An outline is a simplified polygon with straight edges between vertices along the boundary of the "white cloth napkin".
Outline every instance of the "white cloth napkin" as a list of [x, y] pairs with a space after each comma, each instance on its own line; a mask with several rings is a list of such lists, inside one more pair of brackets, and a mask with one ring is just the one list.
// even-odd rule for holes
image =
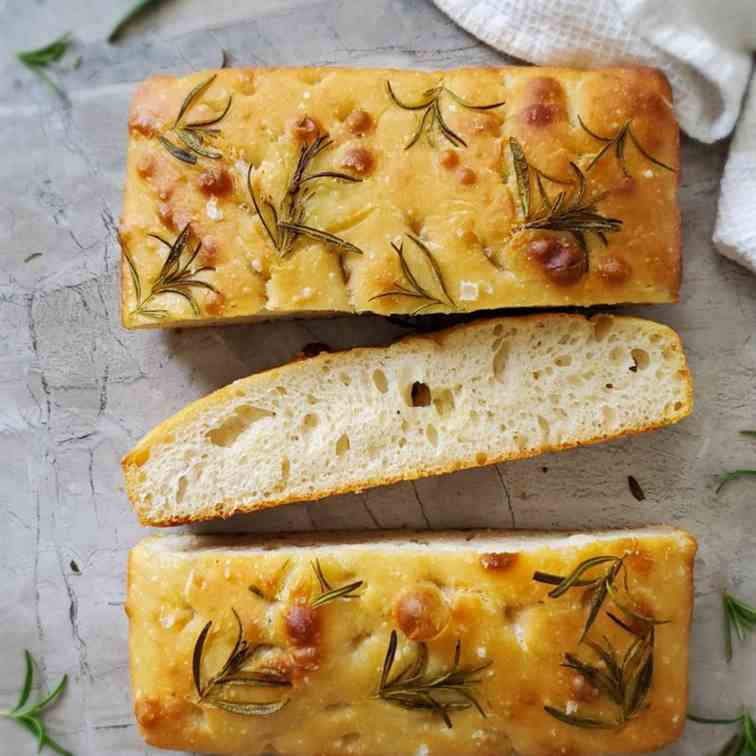
[[753, 82], [746, 106], [740, 109], [752, 76], [753, 52], [756, 48], [756, 0], [529, 0], [433, 0], [442, 10], [473, 35], [506, 53], [541, 65], [592, 66], [640, 63], [662, 69], [667, 76], [674, 91], [677, 116], [684, 131], [694, 138], [709, 143], [727, 136], [739, 122], [723, 177], [714, 241], [721, 253], [756, 271], [756, 211], [752, 199], [756, 194], [756, 91]]

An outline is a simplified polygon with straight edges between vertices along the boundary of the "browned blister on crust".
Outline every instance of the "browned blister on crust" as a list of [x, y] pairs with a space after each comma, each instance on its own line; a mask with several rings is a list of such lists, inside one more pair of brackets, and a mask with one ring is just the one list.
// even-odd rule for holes
[[[577, 756], [649, 752], [674, 741], [683, 731], [687, 699], [688, 636], [693, 596], [694, 538], [672, 528], [646, 528], [630, 531], [579, 534], [487, 531], [422, 533], [327, 534], [236, 539], [184, 536], [148, 539], [130, 552], [127, 608], [135, 716], [146, 742], [159, 747], [226, 754], [278, 753], [296, 756], [431, 754], [467, 756], [543, 756], [567, 753]], [[573, 589], [560, 598], [548, 598], [550, 586], [532, 580], [536, 571], [565, 576], [587, 559], [608, 556], [625, 558], [628, 583], [617, 580], [617, 593], [657, 621], [653, 646], [654, 670], [642, 709], [622, 727], [603, 730], [583, 729], [556, 720], [544, 710], [549, 706], [583, 717], [612, 719], [617, 706], [574, 672], [561, 666], [566, 652], [592, 662], [589, 646], [578, 642], [588, 612], [583, 589]], [[483, 717], [473, 706], [449, 709], [450, 729], [436, 710], [402, 707], [382, 696], [381, 674], [394, 631], [397, 651], [388, 681], [427, 650], [428, 664], [420, 679], [428, 681], [451, 668], [457, 643], [468, 692], [485, 713]], [[292, 609], [310, 606], [321, 590], [313, 566], [316, 561], [334, 589], [355, 580], [364, 581], [351, 598], [337, 599], [315, 609], [318, 632], [308, 632], [305, 645], [289, 634]], [[239, 624], [250, 655], [241, 672], [276, 681], [278, 685], [216, 685], [211, 695], [206, 692], [233, 650]], [[620, 654], [630, 646], [634, 637], [608, 617], [621, 611], [609, 600], [602, 608], [588, 638], [598, 644], [605, 636]], [[238, 714], [217, 707], [216, 701], [271, 703], [276, 710], [265, 714]], [[487, 557], [506, 553], [510, 567], [503, 571], [485, 567]], [[198, 654], [199, 695], [192, 665], [200, 635], [211, 622]], [[440, 701], [460, 700], [431, 688]], [[407, 611], [413, 596], [412, 620], [407, 627]]]
[[[299, 314], [370, 311], [385, 314], [461, 312], [510, 307], [676, 301], [680, 278], [680, 222], [677, 201], [679, 136], [667, 83], [656, 70], [640, 68], [594, 70], [507, 67], [428, 72], [384, 69], [222, 69], [182, 77], [156, 76], [141, 84], [131, 104], [126, 189], [119, 233], [122, 249], [122, 319], [128, 328], [207, 324]], [[585, 202], [602, 218], [618, 222], [601, 236], [592, 219], [577, 238], [570, 220], [544, 226], [542, 186], [551, 209], [563, 192], [557, 216], [572, 208], [578, 189], [576, 168], [585, 175]], [[569, 275], [557, 275], [527, 251], [533, 242], [577, 243], [587, 259]], [[512, 154], [516, 142], [529, 166], [530, 207], [525, 212]], [[173, 271], [166, 269], [169, 247], [188, 225], [191, 233]], [[211, 236], [215, 249], [211, 265], [191, 258], [194, 248]], [[294, 178], [301, 153], [316, 144], [315, 150], [298, 182]], [[424, 244], [436, 266], [431, 266], [411, 237]], [[406, 268], [395, 249], [403, 248]]]

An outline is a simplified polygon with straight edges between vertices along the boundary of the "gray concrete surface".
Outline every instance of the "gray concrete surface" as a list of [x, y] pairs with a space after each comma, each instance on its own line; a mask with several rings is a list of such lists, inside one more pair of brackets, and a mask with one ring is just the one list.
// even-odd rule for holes
[[[126, 550], [144, 535], [124, 497], [118, 459], [142, 433], [192, 399], [252, 371], [288, 360], [307, 342], [322, 341], [335, 346], [385, 342], [403, 329], [373, 318], [288, 323], [165, 333], [126, 333], [119, 325], [115, 271], [118, 253], [115, 236], [124, 166], [127, 107], [135, 82], [156, 71], [182, 72], [219, 63], [223, 47], [237, 64], [339, 64], [443, 67], [507, 61], [458, 29], [425, 0], [259, 0], [177, 0], [141, 24], [117, 47], [102, 42], [113, 20], [132, 0], [104, 3], [97, 0], [0, 0], [0, 503], [2, 535], [0, 557], [0, 708], [14, 697], [22, 676], [22, 649], [28, 646], [42, 663], [42, 678], [49, 684], [68, 671], [70, 690], [47, 718], [51, 731], [76, 754], [146, 754], [131, 717], [124, 602]], [[674, 428], [606, 445], [338, 498], [309, 506], [291, 506], [227, 523], [224, 528], [264, 531], [329, 528], [496, 526], [584, 528], [666, 522], [691, 529], [700, 539], [691, 668], [691, 705], [695, 711], [729, 715], [743, 704], [756, 706], [756, 645], [743, 644], [730, 668], [723, 661], [720, 592], [725, 585], [756, 601], [756, 485], [745, 480], [714, 496], [715, 477], [722, 469], [756, 463], [756, 444], [736, 435], [739, 429], [756, 426], [755, 368], [756, 278], [717, 256], [710, 242], [726, 145], [710, 147], [685, 142], [681, 194], [685, 232], [685, 280], [681, 304], [636, 310], [675, 327], [683, 335], [696, 383], [696, 415]], [[59, 75], [68, 97], [63, 101], [10, 57], [13, 50], [41, 45], [66, 29], [74, 29], [81, 64]], [[729, 735], [727, 729], [690, 725], [682, 741], [664, 752], [676, 756], [711, 753]], [[15, 756], [35, 752], [28, 732], [0, 719], [0, 753]], [[639, 480], [648, 498], [637, 503], [626, 486], [629, 473]]]

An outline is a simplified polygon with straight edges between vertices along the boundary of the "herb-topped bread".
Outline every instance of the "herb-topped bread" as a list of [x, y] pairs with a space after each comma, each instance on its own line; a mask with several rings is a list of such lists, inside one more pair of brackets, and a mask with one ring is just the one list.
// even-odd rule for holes
[[692, 606], [695, 541], [684, 532], [663, 527], [577, 535], [492, 531], [299, 535], [238, 538], [175, 536], [147, 539], [130, 552], [127, 608], [135, 714], [145, 740], [158, 747], [225, 754], [305, 756], [512, 756], [590, 755], [650, 752], [676, 740], [684, 727], [687, 698], [688, 633]]
[[242, 379], [189, 406], [151, 431], [123, 460], [127, 493], [142, 522], [152, 525], [168, 525], [208, 519], [410, 479], [529, 456], [661, 427], [679, 421], [692, 411], [692, 391], [687, 365], [678, 336], [670, 328], [637, 318], [548, 314], [478, 321], [433, 334], [408, 337], [390, 346], [319, 355]]
[[508, 67], [433, 71], [310, 68], [207, 71], [180, 78], [157, 75], [138, 88], [130, 112], [127, 181], [120, 231], [122, 250], [122, 316], [126, 327], [195, 325], [284, 315], [331, 312], [421, 313], [460, 312], [508, 307], [675, 301], [680, 280], [680, 225], [676, 198], [679, 138], [668, 85], [660, 73], [644, 68], [583, 71], [565, 69]]

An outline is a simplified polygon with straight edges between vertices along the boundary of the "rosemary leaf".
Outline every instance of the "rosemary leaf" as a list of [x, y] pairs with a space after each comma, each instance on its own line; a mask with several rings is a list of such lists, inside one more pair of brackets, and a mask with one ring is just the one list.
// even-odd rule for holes
[[172, 156], [181, 161], [193, 165], [197, 163], [197, 157], [190, 152], [179, 147], [163, 136], [158, 134], [158, 140]]
[[[360, 248], [338, 236], [304, 223], [306, 205], [314, 190], [311, 185], [321, 180], [330, 179], [345, 181], [351, 183], [357, 183], [362, 180], [341, 172], [327, 170], [313, 173], [306, 173], [312, 161], [333, 144], [327, 134], [321, 134], [314, 141], [301, 147], [298, 159], [289, 181], [286, 191], [278, 209], [271, 203], [266, 200], [259, 200], [255, 194], [251, 180], [252, 166], [248, 167], [247, 186], [255, 210], [271, 242], [282, 258], [286, 257], [294, 251], [294, 244], [299, 237], [308, 237], [325, 243], [339, 250], [355, 254], [364, 254]], [[264, 207], [268, 217], [262, 212]]]
[[[530, 216], [530, 200], [531, 196], [530, 185], [529, 166], [521, 145], [514, 137], [510, 137], [509, 143], [515, 174], [518, 192], [522, 210], [523, 219], [527, 220]], [[548, 204], [548, 198], [542, 183], [539, 183], [539, 188], [544, 206]]]
[[30, 51], [17, 52], [16, 55], [21, 62], [33, 69], [47, 66], [60, 60], [67, 50], [71, 43], [71, 33], [67, 32], [46, 46]]
[[317, 608], [341, 598], [358, 598], [359, 594], [353, 593], [363, 585], [364, 581], [359, 580], [334, 589], [327, 580], [324, 574], [319, 560], [316, 559], [311, 565], [317, 577], [321, 590], [321, 595], [310, 603], [311, 608]]
[[741, 731], [732, 736], [724, 745], [718, 756], [751, 756], [756, 753], [756, 723], [749, 711], [745, 711], [736, 718], [709, 718], [688, 714], [687, 718], [691, 721], [701, 724], [723, 725], [740, 724]]
[[744, 477], [749, 477], [756, 476], [756, 469], [739, 469], [723, 473], [719, 477], [719, 484], [715, 490], [715, 493], [719, 493], [726, 484], [731, 481]]
[[186, 261], [182, 265], [181, 260], [191, 235], [191, 226], [187, 224], [172, 244], [156, 234], [147, 234], [169, 248], [169, 252], [160, 271], [151, 286], [148, 296], [142, 299], [143, 292], [138, 272], [131, 257], [127, 253], [127, 259], [137, 293], [137, 305], [131, 313], [160, 320], [168, 314], [166, 310], [146, 306], [159, 297], [168, 294], [175, 294], [185, 299], [189, 304], [194, 314], [199, 315], [201, 311], [192, 289], [201, 289], [213, 292], [218, 290], [211, 284], [195, 277], [201, 273], [215, 270], [208, 266], [192, 269], [191, 266], [200, 251], [201, 243], [197, 244]]
[[451, 129], [446, 121], [440, 104], [442, 96], [446, 94], [465, 109], [480, 111], [495, 109], [503, 105], [504, 101], [497, 102], [485, 105], [478, 105], [467, 102], [442, 84], [424, 91], [422, 100], [415, 102], [407, 102], [400, 99], [396, 94], [389, 80], [385, 84], [387, 93], [392, 102], [401, 109], [409, 111], [424, 111], [412, 135], [403, 149], [408, 150], [413, 146], [425, 135], [430, 145], [433, 146], [432, 132], [435, 125], [438, 129], [441, 135], [455, 147], [467, 147], [465, 140], [458, 134]]
[[[188, 129], [177, 129], [176, 134], [181, 141], [193, 152], [200, 156], [212, 159], [218, 159], [222, 157], [222, 153], [216, 150], [212, 150], [204, 147], [202, 137]], [[196, 164], [196, 157], [194, 160]]]
[[110, 44], [118, 39], [128, 25], [140, 15], [145, 12], [162, 4], [166, 0], [140, 0], [123, 16], [109, 34], [107, 40]]
[[626, 178], [631, 176], [625, 158], [626, 142], [628, 138], [637, 150], [645, 159], [663, 169], [674, 172], [675, 169], [652, 156], [641, 144], [632, 130], [630, 120], [624, 123], [613, 136], [609, 137], [601, 135], [590, 129], [578, 114], [578, 120], [581, 127], [592, 138], [603, 143], [603, 147], [595, 154], [587, 166], [586, 171], [590, 171], [601, 159], [608, 152], [614, 147], [615, 156]]
[[733, 655], [733, 641], [732, 636], [734, 631], [740, 641], [745, 640], [746, 636], [756, 630], [756, 608], [737, 598], [725, 590], [723, 597], [723, 603], [725, 622], [725, 639], [726, 661], [731, 662]]
[[56, 687], [50, 692], [35, 702], [29, 704], [29, 699], [33, 684], [34, 662], [33, 658], [29, 652], [25, 650], [25, 676], [16, 706], [10, 710], [0, 711], [0, 716], [10, 719], [24, 727], [34, 735], [37, 740], [38, 752], [47, 747], [63, 756], [74, 756], [49, 736], [41, 718], [43, 711], [56, 702], [63, 693], [67, 684], [68, 676], [64, 675]]
[[185, 129], [205, 129], [208, 127], [213, 126], [223, 120], [228, 113], [231, 107], [233, 99], [233, 95], [230, 95], [222, 112], [218, 115], [203, 121], [192, 122], [185, 124]]
[[618, 729], [618, 723], [594, 718], [582, 717], [572, 714], [566, 712], [551, 706], [544, 706], [544, 711], [558, 720], [567, 724], [585, 729]]
[[482, 681], [476, 675], [491, 665], [491, 661], [474, 668], [461, 668], [459, 664], [461, 656], [461, 642], [457, 640], [452, 666], [446, 671], [434, 676], [427, 676], [427, 646], [423, 643], [418, 644], [418, 651], [413, 662], [391, 677], [391, 671], [395, 661], [397, 646], [397, 632], [392, 631], [384, 660], [376, 697], [386, 702], [411, 710], [430, 710], [441, 718], [447, 727], [452, 728], [450, 713], [475, 708], [484, 718], [486, 714], [470, 689]]
[[362, 250], [355, 245], [335, 235], [322, 230], [301, 224], [285, 222], [279, 222], [278, 227], [286, 230], [291, 231], [298, 235], [307, 237], [324, 242], [345, 251], [357, 254], [363, 254]]
[[[586, 581], [581, 581], [582, 576], [588, 571], [602, 564], [610, 563], [615, 563], [621, 559], [615, 556], [600, 556], [591, 558], [580, 563], [568, 576], [561, 578], [557, 587], [548, 593], [550, 598], [557, 598], [561, 596], [570, 589], [582, 585], [592, 585], [598, 582], [598, 580]], [[532, 578], [538, 582], [547, 582], [542, 579], [543, 573], [536, 572]]]
[[447, 305], [456, 310], [456, 305], [447, 288], [439, 265], [429, 248], [418, 238], [411, 234], [407, 234], [408, 238], [413, 242], [420, 251], [432, 275], [437, 293], [433, 293], [420, 284], [418, 278], [408, 261], [404, 249], [404, 241], [397, 245], [393, 241], [391, 245], [398, 257], [401, 270], [407, 284], [398, 281], [394, 282], [393, 288], [373, 296], [368, 301], [372, 301], [387, 297], [405, 297], [425, 302], [412, 312], [414, 316], [434, 307]]
[[41, 78], [60, 96], [66, 97], [60, 86], [53, 81], [44, 69], [48, 66], [59, 61], [63, 56], [71, 44], [71, 33], [67, 32], [48, 45], [34, 50], [15, 53], [18, 60]]
[[209, 632], [212, 626], [212, 620], [205, 625], [196, 640], [193, 652], [192, 665], [195, 688], [200, 702], [232, 713], [250, 716], [264, 716], [276, 713], [286, 705], [289, 699], [263, 702], [250, 702], [230, 701], [221, 697], [221, 693], [227, 686], [255, 689], [261, 687], [291, 687], [291, 682], [281, 671], [270, 669], [245, 670], [246, 666], [252, 663], [257, 652], [262, 646], [258, 645], [251, 647], [243, 637], [243, 627], [238, 613], [232, 608], [237, 627], [237, 633], [234, 645], [224, 664], [218, 672], [203, 682], [201, 672], [203, 656]]
[[245, 703], [235, 702], [214, 698], [204, 700], [209, 705], [231, 713], [248, 716], [264, 716], [276, 713], [282, 709], [289, 703], [289, 699], [283, 699], [279, 701], [258, 703]]

